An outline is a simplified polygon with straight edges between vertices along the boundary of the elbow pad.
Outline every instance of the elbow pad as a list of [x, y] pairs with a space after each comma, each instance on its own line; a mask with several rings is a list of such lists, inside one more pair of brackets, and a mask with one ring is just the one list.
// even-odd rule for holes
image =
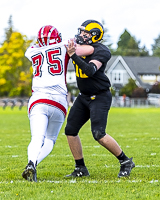
[[93, 76], [94, 74], [97, 70], [97, 68], [95, 64], [91, 62], [92, 63], [87, 63], [82, 59], [74, 53], [71, 57], [74, 62], [75, 60], [75, 62], [82, 71], [84, 73], [89, 77]]

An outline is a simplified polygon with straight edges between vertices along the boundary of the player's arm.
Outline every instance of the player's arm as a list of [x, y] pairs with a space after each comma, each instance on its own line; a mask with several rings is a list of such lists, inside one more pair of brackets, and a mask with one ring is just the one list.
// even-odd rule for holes
[[67, 52], [70, 57], [72, 53], [76, 53], [77, 55], [81, 57], [86, 56], [93, 54], [94, 50], [94, 47], [90, 45], [80, 45], [75, 43], [74, 40], [75, 39], [71, 39], [68, 41], [68, 45], [65, 45], [66, 49], [67, 47]]
[[87, 56], [93, 54], [94, 50], [94, 49], [95, 48], [90, 45], [82, 45], [76, 44], [76, 48], [75, 51], [76, 55], [81, 56]]
[[[76, 54], [76, 44], [75, 46], [74, 41], [70, 40], [69, 42], [68, 40], [68, 45], [65, 45], [67, 50], [68, 55], [72, 58], [81, 70], [82, 68], [83, 73], [84, 73], [88, 76], [90, 77], [94, 75], [94, 74], [102, 65], [102, 63], [97, 60], [92, 60], [88, 63], [87, 63]], [[84, 45], [86, 49], [90, 45]], [[94, 47], [93, 50], [94, 52]], [[82, 44], [81, 46], [83, 46]]]
[[88, 63], [94, 63], [96, 65], [97, 69], [98, 70], [102, 65], [102, 63], [100, 61], [96, 60], [92, 60]]

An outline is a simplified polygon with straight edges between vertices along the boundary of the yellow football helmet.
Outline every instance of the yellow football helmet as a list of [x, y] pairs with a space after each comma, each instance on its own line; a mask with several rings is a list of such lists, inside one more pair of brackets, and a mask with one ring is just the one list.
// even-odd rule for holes
[[[102, 24], [95, 20], [88, 20], [84, 22], [83, 22], [80, 28], [78, 28], [78, 34], [74, 37], [76, 37], [76, 42], [79, 44], [89, 44], [98, 42], [103, 39], [102, 38], [104, 33], [104, 29], [102, 25]], [[91, 35], [91, 37], [87, 37], [87, 40], [86, 37], [85, 35], [85, 40], [80, 36], [81, 32], [82, 31], [92, 34]]]

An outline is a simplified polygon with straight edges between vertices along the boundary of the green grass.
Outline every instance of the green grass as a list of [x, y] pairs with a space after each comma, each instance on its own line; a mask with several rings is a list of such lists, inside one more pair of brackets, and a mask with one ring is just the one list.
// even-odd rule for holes
[[90, 129], [90, 121], [83, 127], [80, 133], [80, 137], [82, 142], [85, 161], [88, 169], [90, 173], [90, 177], [79, 178], [75, 179], [67, 179], [63, 176], [70, 173], [74, 168], [74, 161], [70, 151], [68, 145], [64, 132], [65, 122], [62, 128], [55, 146], [51, 154], [40, 163], [37, 168], [37, 175], [38, 181], [37, 183], [25, 181], [21, 176], [23, 170], [27, 163], [27, 148], [30, 141], [30, 129], [26, 106], [20, 110], [16, 107], [12, 110], [8, 107], [4, 110], [0, 107], [0, 200], [7, 199], [25, 199], [36, 200], [42, 199], [46, 200], [50, 199], [73, 200], [87, 200], [108, 199], [115, 200], [120, 199], [131, 200], [137, 199], [152, 200], [160, 199], [160, 112], [160, 108], [111, 108], [109, 115], [107, 128], [106, 132], [116, 139], [124, 151], [129, 157], [133, 157], [136, 166], [133, 170], [129, 178], [117, 178], [119, 170], [119, 164], [117, 159], [95, 141], [92, 137]]

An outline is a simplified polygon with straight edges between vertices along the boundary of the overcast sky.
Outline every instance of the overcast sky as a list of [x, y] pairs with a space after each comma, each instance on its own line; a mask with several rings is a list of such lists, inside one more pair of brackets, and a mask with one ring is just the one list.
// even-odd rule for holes
[[2, 42], [4, 38], [4, 30], [8, 25], [8, 19], [11, 14], [13, 23], [15, 29], [29, 38], [33, 36], [35, 37], [40, 28], [45, 25], [54, 25], [62, 34], [62, 38], [67, 39], [73, 37], [77, 33], [77, 29], [81, 24], [84, 21], [88, 19], [94, 19], [100, 21], [104, 20], [106, 24], [105, 26], [108, 30], [108, 34], [110, 35], [110, 39], [113, 44], [113, 47], [116, 47], [119, 37], [124, 31], [124, 29], [127, 29], [131, 35], [135, 37], [139, 41], [141, 41], [141, 46], [145, 45], [148, 50], [151, 50], [151, 45], [154, 44], [154, 40], [160, 35], [160, 0], [77, 0], [10, 0], [0, 0], [0, 41]]

